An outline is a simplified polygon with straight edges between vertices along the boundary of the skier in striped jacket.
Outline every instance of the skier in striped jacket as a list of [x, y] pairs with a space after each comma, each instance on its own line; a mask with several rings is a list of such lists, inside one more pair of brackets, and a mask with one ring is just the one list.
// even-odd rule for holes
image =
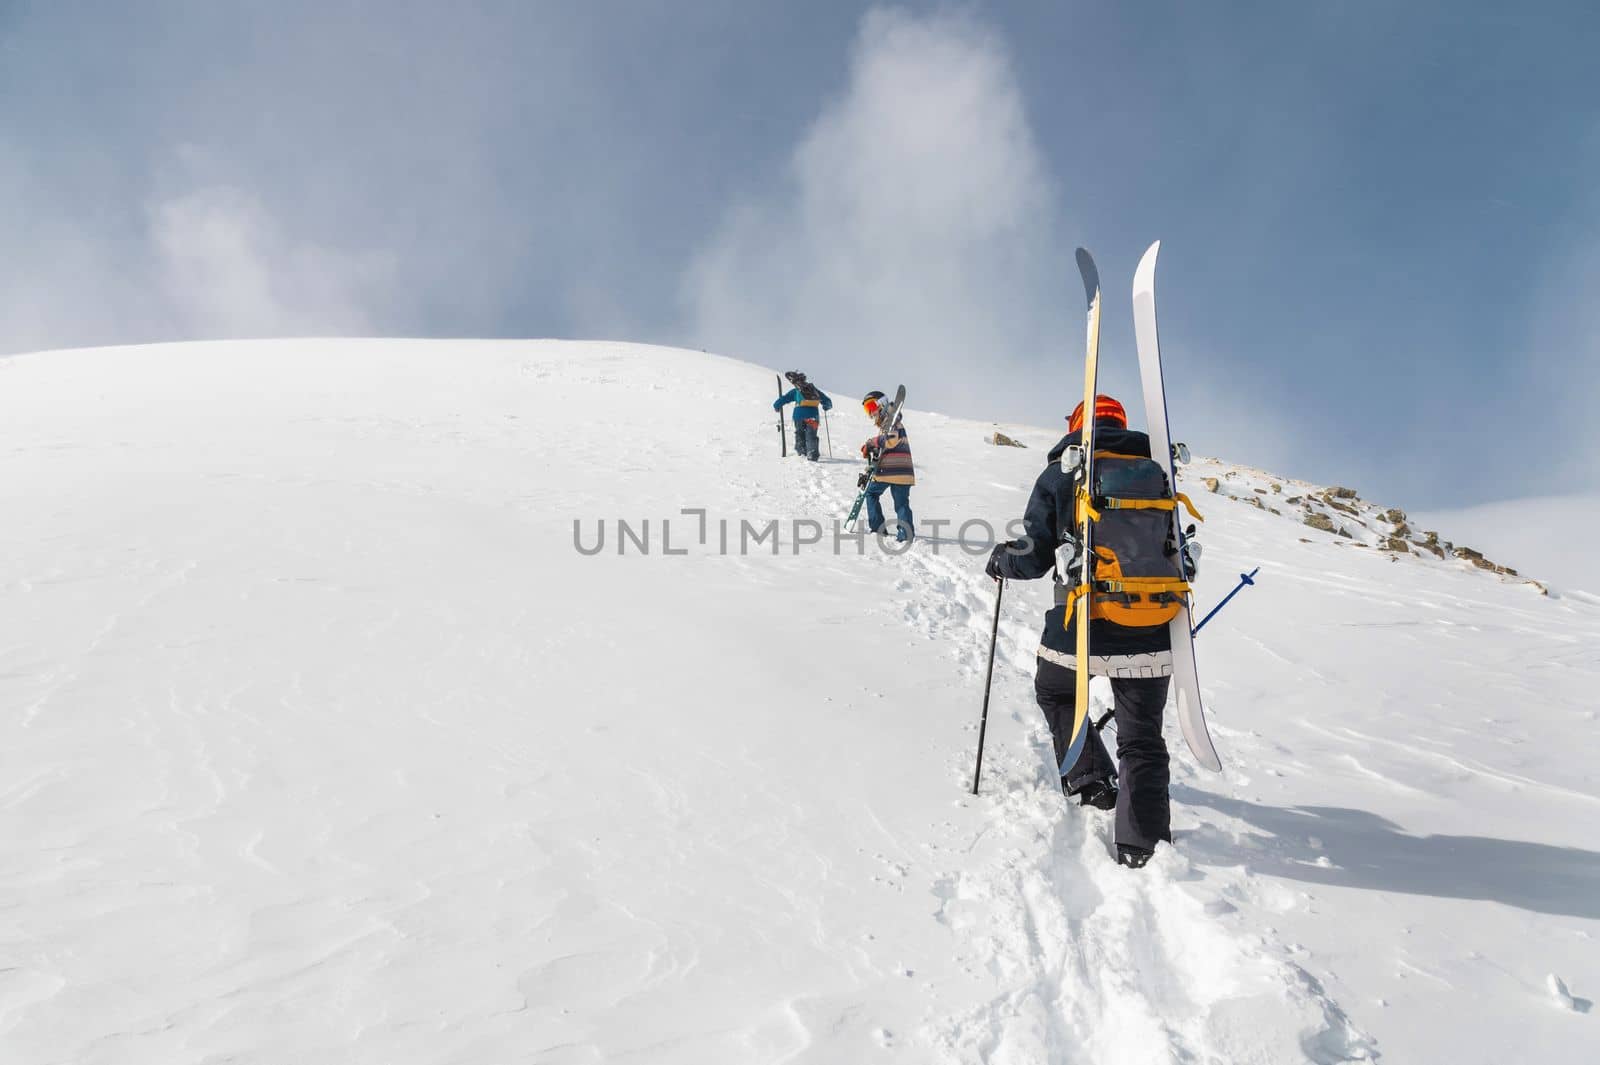
[[888, 412], [885, 394], [875, 389], [862, 399], [863, 410], [879, 428], [879, 434], [865, 442], [861, 449], [862, 457], [877, 462], [877, 471], [866, 488], [866, 506], [869, 529], [875, 533], [887, 533], [881, 497], [886, 490], [890, 492], [896, 515], [896, 540], [903, 544], [914, 538], [913, 516], [909, 502], [910, 488], [915, 483], [914, 468], [908, 437], [900, 415], [896, 414], [891, 425], [884, 424]]

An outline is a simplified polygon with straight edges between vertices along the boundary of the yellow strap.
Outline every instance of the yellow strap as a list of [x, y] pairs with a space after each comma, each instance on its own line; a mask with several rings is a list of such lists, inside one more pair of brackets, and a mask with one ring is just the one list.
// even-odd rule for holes
[[1078, 493], [1078, 504], [1091, 522], [1098, 522], [1102, 514], [1091, 504], [1089, 494], [1085, 488], [1080, 486]]
[[1173, 510], [1179, 502], [1195, 519], [1203, 522], [1205, 519], [1200, 515], [1187, 495], [1183, 493], [1177, 493], [1173, 499], [1159, 499], [1149, 500], [1108, 497], [1101, 502], [1106, 509], [1150, 510]]
[[1087, 591], [1086, 586], [1080, 584], [1071, 587], [1068, 591], [1067, 599], [1065, 604], [1064, 623], [1064, 628], [1070, 628], [1074, 619], [1076, 603]]
[[1101, 586], [1098, 590], [1112, 593], [1129, 592], [1149, 593], [1154, 592], [1171, 592], [1187, 595], [1192, 587], [1184, 580], [1173, 578], [1123, 577], [1115, 580], [1099, 580], [1094, 583]]
[[1102, 505], [1108, 509], [1153, 510], [1172, 510], [1176, 506], [1172, 499], [1126, 499], [1109, 497], [1102, 500]]
[[1175, 495], [1175, 500], [1182, 503], [1192, 517], [1201, 522], [1205, 520], [1198, 512], [1195, 508], [1192, 502], [1186, 494], [1180, 492]]

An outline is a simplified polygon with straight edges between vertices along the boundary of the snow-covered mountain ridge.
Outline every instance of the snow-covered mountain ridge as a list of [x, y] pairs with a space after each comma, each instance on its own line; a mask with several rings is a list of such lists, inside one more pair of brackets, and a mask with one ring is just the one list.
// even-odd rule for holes
[[[1225, 773], [1197, 771], [1173, 729], [1175, 844], [1138, 874], [1110, 862], [1105, 818], [1064, 805], [1031, 691], [1032, 655], [1049, 588], [1006, 587], [981, 795], [968, 796], [995, 588], [954, 534], [972, 518], [1000, 528], [1019, 515], [1055, 429], [1005, 429], [1028, 449], [989, 446], [990, 427], [917, 409], [914, 368], [906, 370], [919, 523], [949, 523], [904, 554], [798, 541], [794, 522], [843, 516], [868, 430], [852, 393], [897, 382], [833, 383], [832, 463], [778, 459], [773, 371], [699, 353], [617, 344], [349, 340], [173, 345], [0, 359], [0, 892], [0, 1060], [8, 1062], [990, 1062], [1587, 1061], [1600, 983], [1595, 681], [1600, 669], [1600, 609], [1581, 593], [1552, 596], [1460, 560], [1352, 546], [1388, 527], [1323, 533], [1275, 496], [1315, 494], [1244, 468], [1197, 460], [1182, 476], [1205, 517], [1202, 611], [1256, 565], [1261, 574], [1200, 636], [1200, 672]], [[686, 536], [674, 550], [579, 552], [574, 531], [625, 520], [687, 530], [707, 517], [779, 523], [779, 540], [745, 553]]]
[[[1191, 482], [1198, 475], [1208, 491], [1227, 499], [1241, 501], [1276, 515], [1288, 516], [1315, 531], [1343, 537], [1351, 546], [1376, 548], [1393, 556], [1414, 554], [1421, 558], [1469, 565], [1489, 573], [1512, 577], [1520, 576], [1516, 570], [1488, 559], [1479, 550], [1444, 539], [1437, 531], [1417, 528], [1404, 510], [1364, 501], [1355, 490], [1341, 486], [1317, 486], [1303, 481], [1275, 477], [1258, 469], [1227, 464], [1214, 459], [1203, 459], [1183, 471]], [[1548, 591], [1544, 583], [1530, 579], [1526, 582], [1542, 592]]]

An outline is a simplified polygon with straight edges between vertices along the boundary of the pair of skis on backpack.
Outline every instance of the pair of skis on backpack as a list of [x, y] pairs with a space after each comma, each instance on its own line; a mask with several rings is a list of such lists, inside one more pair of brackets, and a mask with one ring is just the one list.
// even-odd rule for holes
[[[1155, 267], [1160, 245], [1158, 240], [1146, 251], [1135, 272], [1132, 297], [1136, 340], [1152, 460], [1165, 465], [1170, 492], [1176, 497], [1176, 453], [1171, 440], [1158, 339], [1154, 286]], [[1207, 770], [1220, 771], [1222, 767], [1206, 727], [1194, 653], [1189, 598], [1184, 594], [1175, 617], [1167, 622], [1171, 645], [1173, 683], [1181, 732], [1196, 761]], [[1076, 621], [1076, 690], [1072, 741], [1060, 768], [1064, 776], [1076, 761], [1086, 741], [1089, 722], [1090, 611], [1095, 583], [1094, 507], [1083, 506], [1076, 531], [1080, 569], [1076, 583], [1085, 592], [1076, 596], [1071, 607]], [[1087, 305], [1083, 432], [1078, 475], [1086, 503], [1094, 485], [1094, 428], [1097, 391], [1101, 298], [1099, 275], [1089, 251], [1079, 248], [1075, 254], [1085, 290]], [[1175, 547], [1179, 577], [1187, 580], [1187, 539], [1178, 507], [1172, 506], [1172, 543]]]

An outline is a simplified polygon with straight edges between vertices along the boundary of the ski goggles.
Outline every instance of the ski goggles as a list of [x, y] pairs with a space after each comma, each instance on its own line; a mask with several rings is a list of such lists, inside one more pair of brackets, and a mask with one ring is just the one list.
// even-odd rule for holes
[[863, 401], [862, 408], [869, 417], [876, 417], [880, 411], [884, 410], [886, 405], [881, 399], [869, 398]]

